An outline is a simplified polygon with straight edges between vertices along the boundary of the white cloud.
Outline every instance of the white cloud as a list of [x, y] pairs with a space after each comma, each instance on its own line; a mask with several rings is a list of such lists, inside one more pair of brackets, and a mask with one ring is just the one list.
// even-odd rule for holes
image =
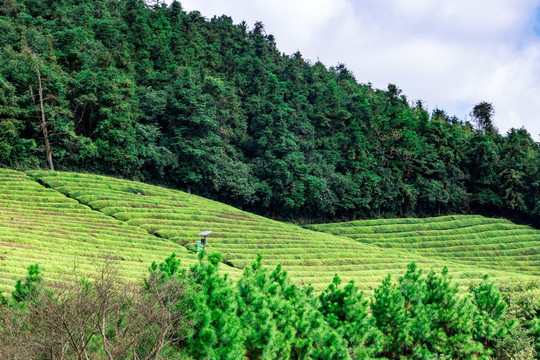
[[251, 25], [256, 21], [262, 21], [268, 33], [274, 34], [279, 49], [289, 55], [299, 49], [305, 57], [314, 61], [319, 59], [328, 66], [344, 62], [360, 82], [371, 82], [375, 87], [385, 88], [389, 82], [398, 85], [411, 100], [421, 99], [432, 109], [439, 107], [463, 120], [475, 104], [481, 101], [492, 102], [496, 112], [494, 121], [503, 133], [511, 127], [525, 127], [538, 141], [540, 130], [540, 40], [532, 30], [535, 12], [540, 5], [539, 0], [459, 0], [445, 1], [423, 0], [277, 0], [273, 1], [251, 0], [183, 0], [182, 4], [186, 10], [199, 10], [206, 18], [227, 13], [237, 23], [244, 20]]

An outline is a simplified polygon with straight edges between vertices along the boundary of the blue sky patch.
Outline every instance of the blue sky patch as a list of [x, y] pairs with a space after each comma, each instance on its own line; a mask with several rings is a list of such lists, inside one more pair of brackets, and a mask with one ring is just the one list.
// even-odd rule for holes
[[534, 31], [537, 36], [540, 36], [540, 8], [539, 6], [536, 10], [535, 15], [533, 26]]

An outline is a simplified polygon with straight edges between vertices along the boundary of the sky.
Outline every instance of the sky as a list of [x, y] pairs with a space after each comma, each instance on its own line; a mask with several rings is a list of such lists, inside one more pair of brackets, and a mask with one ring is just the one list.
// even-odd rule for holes
[[451, 116], [467, 121], [475, 104], [484, 101], [492, 103], [495, 110], [493, 121], [503, 135], [510, 127], [518, 128], [525, 127], [536, 141], [540, 141], [540, 0], [286, 0], [180, 0], [185, 11], [199, 10], [207, 19], [224, 14], [232, 17], [235, 24], [245, 20], [251, 28], [256, 21], [262, 21], [267, 34], [275, 35], [278, 50], [288, 55], [300, 50], [304, 58], [315, 62], [319, 60], [327, 66], [345, 64], [360, 83], [370, 83], [377, 88], [386, 89], [389, 83], [397, 85], [410, 101], [422, 100], [428, 110], [441, 109]]

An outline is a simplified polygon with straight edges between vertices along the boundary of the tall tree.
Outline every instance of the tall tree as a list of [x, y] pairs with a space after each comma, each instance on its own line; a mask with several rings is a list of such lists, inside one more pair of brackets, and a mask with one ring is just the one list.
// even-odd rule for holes
[[493, 117], [495, 112], [492, 104], [484, 101], [483, 101], [475, 105], [470, 115], [476, 124], [479, 129], [486, 133], [490, 133], [497, 132], [496, 128], [493, 124]]

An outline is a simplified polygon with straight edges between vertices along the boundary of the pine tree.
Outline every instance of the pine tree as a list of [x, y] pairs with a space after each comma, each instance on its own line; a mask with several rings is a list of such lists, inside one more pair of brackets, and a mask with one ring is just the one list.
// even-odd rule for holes
[[368, 308], [369, 302], [364, 299], [363, 293], [358, 290], [353, 281], [350, 282], [342, 288], [340, 287], [341, 279], [336, 275], [328, 288], [318, 297], [320, 303], [319, 310], [324, 316], [329, 325], [339, 333], [347, 342], [350, 354], [354, 358], [368, 358], [372, 357], [380, 351], [380, 339], [381, 335], [374, 326], [374, 318], [368, 315]]
[[484, 345], [487, 354], [491, 354], [497, 340], [502, 339], [507, 336], [509, 330], [515, 326], [515, 322], [506, 318], [506, 313], [507, 305], [502, 298], [501, 294], [498, 290], [493, 281], [490, 280], [488, 275], [484, 275], [483, 281], [472, 289], [473, 297], [473, 302], [476, 306], [474, 317], [473, 338]]
[[372, 314], [375, 319], [375, 325], [382, 334], [382, 347], [381, 356], [389, 358], [395, 358], [401, 355], [408, 355], [413, 344], [413, 339], [411, 333], [411, 320], [408, 315], [408, 311], [405, 305], [405, 300], [400, 290], [396, 284], [392, 282], [389, 274], [382, 282], [380, 286], [374, 290], [374, 294], [370, 306]]

